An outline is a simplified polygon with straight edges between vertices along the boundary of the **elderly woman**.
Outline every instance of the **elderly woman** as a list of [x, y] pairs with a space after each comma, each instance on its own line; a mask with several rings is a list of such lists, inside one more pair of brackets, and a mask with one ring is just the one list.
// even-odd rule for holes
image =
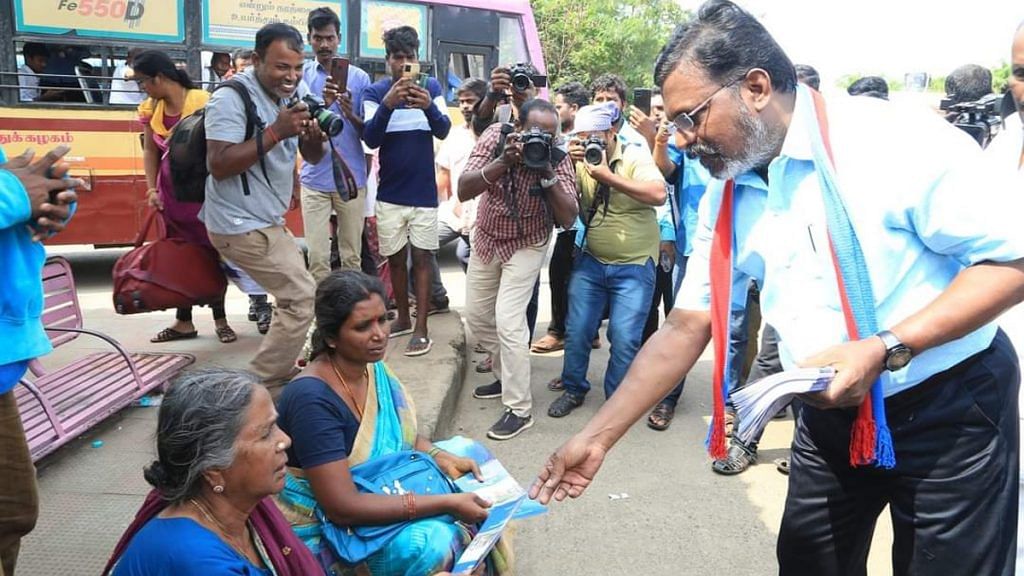
[[155, 488], [118, 544], [104, 574], [116, 576], [197, 575], [246, 575], [303, 576], [322, 573], [317, 563], [268, 497], [283, 488], [286, 456], [291, 440], [276, 424], [277, 416], [270, 394], [248, 373], [224, 370], [196, 371], [176, 381], [166, 393], [158, 417], [157, 444], [158, 459], [145, 469], [145, 478]]
[[[287, 451], [289, 469], [285, 489], [276, 499], [297, 532], [331, 574], [345, 573], [352, 568], [330, 544], [324, 530], [343, 531], [350, 527], [406, 524], [400, 532], [359, 566], [358, 574], [376, 576], [426, 576], [449, 570], [473, 536], [469, 527], [486, 519], [488, 503], [472, 493], [433, 495], [371, 494], [357, 491], [350, 468], [400, 451], [415, 450], [432, 455], [439, 468], [452, 478], [479, 471], [475, 462], [437, 449], [430, 441], [418, 435], [414, 408], [402, 385], [382, 361], [388, 341], [388, 325], [383, 283], [358, 271], [337, 271], [318, 286], [315, 307], [317, 327], [313, 337], [312, 359], [306, 369], [286, 387], [278, 402], [280, 427], [295, 441]], [[484, 571], [499, 574], [507, 570], [507, 551], [501, 542], [497, 552], [491, 554]], [[317, 520], [318, 511], [329, 521], [327, 527]]]

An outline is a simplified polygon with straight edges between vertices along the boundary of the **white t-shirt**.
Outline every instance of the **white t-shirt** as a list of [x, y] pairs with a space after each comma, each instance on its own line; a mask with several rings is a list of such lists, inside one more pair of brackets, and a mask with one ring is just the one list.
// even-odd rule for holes
[[29, 102], [34, 101], [39, 98], [41, 92], [39, 88], [39, 76], [27, 65], [23, 65], [18, 69], [19, 77], [18, 75], [20, 91], [19, 98], [21, 102]]
[[476, 200], [463, 203], [461, 216], [456, 216], [454, 210], [458, 203], [458, 182], [464, 170], [476, 142], [476, 138], [471, 129], [465, 125], [452, 129], [447, 138], [443, 142], [435, 158], [435, 164], [439, 167], [447, 169], [450, 175], [450, 198], [439, 206], [439, 220], [447, 224], [451, 229], [466, 235], [475, 223], [476, 209]]
[[122, 64], [114, 69], [112, 76], [109, 104], [121, 104], [136, 105], [142, 102], [147, 96], [141, 89], [136, 81], [126, 79], [126, 74], [131, 68], [126, 64]]

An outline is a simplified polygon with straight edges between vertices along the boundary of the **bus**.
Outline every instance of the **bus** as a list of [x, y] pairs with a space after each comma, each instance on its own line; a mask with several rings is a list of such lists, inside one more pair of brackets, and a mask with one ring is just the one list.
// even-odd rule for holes
[[[252, 48], [256, 30], [268, 22], [282, 21], [292, 24], [305, 35], [308, 11], [326, 5], [338, 12], [342, 24], [340, 52], [377, 79], [386, 74], [382, 33], [395, 26], [412, 25], [421, 36], [420, 58], [425, 69], [438, 79], [454, 112], [456, 87], [467, 77], [489, 78], [490, 70], [502, 63], [531, 62], [544, 74], [545, 70], [539, 39], [529, 0], [0, 0], [0, 143], [10, 157], [32, 147], [40, 154], [60, 144], [69, 144], [72, 174], [88, 181], [91, 190], [79, 193], [79, 206], [73, 225], [49, 242], [58, 244], [125, 245], [134, 241], [146, 211], [140, 123], [133, 104], [119, 104], [120, 94], [135, 86], [120, 78], [129, 49], [138, 48], [163, 50], [199, 81], [215, 53]], [[49, 56], [46, 69], [36, 75], [44, 98], [22, 101], [19, 79], [35, 73], [24, 64], [23, 51], [26, 43], [46, 46]], [[295, 235], [302, 236], [300, 211], [294, 210], [286, 216]]]

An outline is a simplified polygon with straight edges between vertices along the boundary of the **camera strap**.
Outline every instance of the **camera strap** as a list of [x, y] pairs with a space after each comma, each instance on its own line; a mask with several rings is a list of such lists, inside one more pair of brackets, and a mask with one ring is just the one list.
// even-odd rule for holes
[[[583, 235], [580, 241], [581, 246], [585, 244], [587, 235], [600, 206], [602, 213], [602, 222], [607, 215], [610, 199], [610, 188], [607, 184], [599, 183], [594, 196], [582, 219], [584, 227]], [[616, 160], [610, 164], [610, 168], [613, 174], [617, 173], [617, 168], [620, 160]]]
[[332, 168], [332, 174], [336, 192], [338, 193], [342, 201], [349, 201], [358, 197], [358, 188], [353, 174], [348, 166], [335, 146], [333, 139], [327, 138], [330, 145], [330, 153]]

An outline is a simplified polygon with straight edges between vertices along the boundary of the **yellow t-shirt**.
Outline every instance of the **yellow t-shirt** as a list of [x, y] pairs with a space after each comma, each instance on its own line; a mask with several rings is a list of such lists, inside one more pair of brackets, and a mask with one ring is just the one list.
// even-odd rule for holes
[[[587, 233], [585, 250], [604, 264], [645, 264], [649, 258], [657, 261], [660, 241], [659, 227], [654, 206], [644, 204], [614, 188], [610, 188], [607, 213], [600, 201]], [[664, 179], [650, 154], [643, 147], [633, 146], [624, 147], [617, 141], [608, 162], [619, 176], [635, 181], [664, 183]], [[582, 163], [576, 163], [577, 180], [581, 194], [580, 217], [586, 219], [598, 187], [598, 182], [588, 174]]]

